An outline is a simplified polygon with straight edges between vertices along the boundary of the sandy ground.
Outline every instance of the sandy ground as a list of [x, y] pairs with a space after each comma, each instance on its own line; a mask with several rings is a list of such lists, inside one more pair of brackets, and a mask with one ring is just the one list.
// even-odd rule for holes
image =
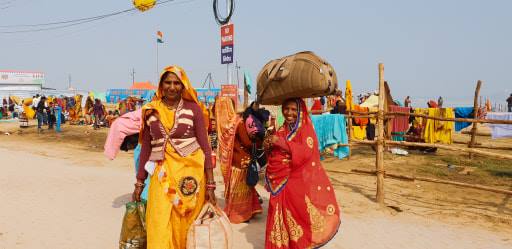
[[[47, 137], [60, 136], [50, 132], [39, 135], [26, 130], [24, 135], [0, 135], [0, 201], [0, 249], [15, 248], [113, 248], [117, 247], [124, 206], [130, 198], [134, 180], [133, 166], [130, 152], [123, 152], [113, 161], [106, 160], [98, 146], [85, 143], [49, 142]], [[390, 180], [386, 182], [386, 203], [393, 208], [379, 208], [374, 202], [375, 178], [353, 174], [335, 173], [356, 165], [346, 165], [348, 161], [326, 160], [324, 165], [329, 171], [337, 192], [338, 200], [343, 212], [341, 229], [334, 239], [324, 248], [413, 248], [512, 248], [512, 206], [510, 197], [480, 191], [433, 184], [404, 182]], [[266, 212], [247, 224], [233, 225], [236, 248], [263, 248]], [[96, 132], [87, 127], [76, 128], [79, 134], [88, 134]], [[267, 205], [268, 195], [260, 186], [259, 190]], [[0, 131], [6, 131], [5, 125], [0, 123]], [[218, 197], [223, 189], [218, 189]]]

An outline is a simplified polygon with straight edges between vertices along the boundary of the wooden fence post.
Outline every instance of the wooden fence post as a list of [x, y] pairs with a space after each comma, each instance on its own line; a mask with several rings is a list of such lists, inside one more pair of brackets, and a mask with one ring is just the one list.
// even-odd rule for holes
[[[474, 115], [474, 119], [478, 119], [477, 114], [478, 116], [478, 107], [479, 109], [478, 100], [479, 94], [482, 82], [479, 79], [477, 82], [476, 90], [475, 88], [474, 103], [474, 110], [473, 108]], [[478, 123], [474, 122], [472, 127], [471, 134], [471, 140], [467, 147], [471, 148], [474, 147], [474, 146], [476, 142], [476, 136]], [[473, 153], [469, 153], [470, 160], [471, 159], [473, 158]]]
[[377, 126], [378, 132], [377, 143], [376, 162], [377, 184], [377, 189], [376, 200], [380, 205], [384, 205], [384, 161], [383, 163], [384, 157], [383, 155], [384, 151], [384, 117], [385, 119], [384, 110], [385, 93], [384, 82], [384, 65], [380, 62], [378, 66], [379, 74], [379, 96], [378, 107]]
[[[348, 128], [348, 143], [349, 145], [352, 139], [352, 118], [351, 107], [348, 107], [347, 105], [348, 111], [348, 116], [347, 120]], [[348, 160], [350, 160], [352, 153], [353, 146], [349, 146], [349, 149]]]

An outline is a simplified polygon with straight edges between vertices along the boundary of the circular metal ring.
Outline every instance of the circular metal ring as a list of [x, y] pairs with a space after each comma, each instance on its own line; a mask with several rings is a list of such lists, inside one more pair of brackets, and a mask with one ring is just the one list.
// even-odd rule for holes
[[213, 8], [214, 16], [216, 20], [219, 25], [223, 25], [228, 24], [233, 14], [234, 10], [234, 0], [227, 0], [227, 4], [229, 5], [229, 9], [227, 17], [223, 18], [220, 15], [218, 11], [218, 0], [213, 0]]

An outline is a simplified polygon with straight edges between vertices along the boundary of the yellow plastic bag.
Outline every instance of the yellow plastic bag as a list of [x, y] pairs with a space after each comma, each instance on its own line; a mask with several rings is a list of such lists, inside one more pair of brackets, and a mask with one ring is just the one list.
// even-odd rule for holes
[[119, 243], [119, 249], [146, 249], [147, 242], [145, 222], [145, 218], [146, 202], [130, 202], [126, 204], [126, 211], [124, 216], [123, 221]]

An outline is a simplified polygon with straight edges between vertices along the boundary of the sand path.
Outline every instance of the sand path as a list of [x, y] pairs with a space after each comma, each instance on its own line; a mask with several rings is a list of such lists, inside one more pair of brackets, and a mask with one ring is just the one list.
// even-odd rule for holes
[[[71, 151], [62, 150], [60, 159], [53, 156], [61, 148], [51, 148], [43, 151], [29, 152], [22, 146], [6, 148], [0, 139], [0, 203], [0, 249], [23, 248], [85, 249], [96, 248], [116, 248], [125, 204], [129, 200], [134, 176], [132, 168], [128, 165], [130, 158], [126, 153], [120, 160], [108, 161], [98, 152], [84, 152], [81, 156], [87, 160], [81, 161], [75, 156], [65, 156]], [[374, 205], [366, 203], [359, 212], [343, 213], [341, 230], [329, 245], [323, 248], [344, 248], [348, 249], [373, 248], [465, 248], [469, 249], [484, 248], [512, 248], [512, 238], [510, 234], [490, 230], [477, 225], [445, 223], [407, 213], [391, 214], [387, 211], [376, 211]], [[236, 248], [263, 248], [265, 227], [265, 213], [248, 224], [234, 225]], [[353, 201], [354, 193], [342, 187], [337, 193], [343, 206], [358, 205], [362, 200]], [[267, 193], [261, 189], [258, 191], [268, 197]]]

